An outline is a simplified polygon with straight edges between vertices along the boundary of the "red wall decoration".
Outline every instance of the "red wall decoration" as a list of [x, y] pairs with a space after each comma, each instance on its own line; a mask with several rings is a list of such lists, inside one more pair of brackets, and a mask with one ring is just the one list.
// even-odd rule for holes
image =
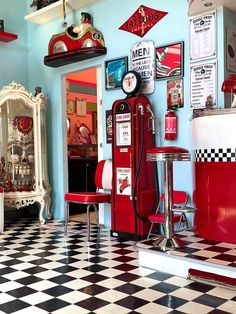
[[168, 14], [168, 12], [160, 11], [141, 5], [125, 23], [118, 28], [121, 30], [123, 30], [134, 34], [140, 37], [142, 37], [158, 22], [166, 15]]

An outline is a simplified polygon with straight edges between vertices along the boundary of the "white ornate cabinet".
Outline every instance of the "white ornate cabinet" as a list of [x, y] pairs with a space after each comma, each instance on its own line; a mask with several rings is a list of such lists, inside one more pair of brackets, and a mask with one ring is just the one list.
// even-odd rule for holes
[[19, 209], [37, 202], [39, 206], [39, 219], [41, 223], [45, 222], [44, 209], [46, 215], [46, 219], [50, 219], [51, 188], [49, 184], [47, 168], [46, 131], [45, 111], [46, 107], [46, 98], [40, 93], [34, 96], [30, 93], [22, 86], [13, 81], [10, 85], [3, 87], [0, 91], [0, 184], [4, 189], [4, 203], [7, 207]]

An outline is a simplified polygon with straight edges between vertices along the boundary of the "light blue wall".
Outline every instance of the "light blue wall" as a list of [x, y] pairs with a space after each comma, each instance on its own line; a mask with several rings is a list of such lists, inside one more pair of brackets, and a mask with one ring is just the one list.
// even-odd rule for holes
[[[28, 42], [28, 55], [25, 51], [24, 57], [15, 52], [14, 56], [21, 59], [20, 69], [24, 68], [28, 56], [28, 74], [11, 69], [9, 76], [27, 85], [27, 78], [29, 83], [28, 88], [33, 91], [36, 86], [42, 86], [44, 93], [48, 96], [47, 123], [48, 158], [50, 183], [53, 189], [52, 210], [54, 219], [63, 219], [64, 196], [66, 181], [63, 171], [63, 163], [68, 163], [65, 154], [66, 148], [63, 142], [63, 134], [65, 127], [62, 123], [62, 117], [65, 113], [65, 88], [62, 89], [62, 81], [66, 73], [101, 65], [102, 69], [102, 95], [103, 121], [105, 116], [105, 110], [111, 109], [113, 103], [116, 99], [125, 97], [121, 90], [106, 91], [104, 85], [104, 61], [123, 56], [129, 56], [130, 47], [137, 42], [151, 40], [158, 46], [177, 42], [184, 41], [184, 107], [178, 111], [178, 124], [179, 128], [177, 141], [171, 142], [164, 141], [164, 116], [166, 112], [166, 80], [155, 81], [155, 92], [150, 96], [150, 100], [153, 105], [157, 119], [157, 145], [171, 145], [191, 148], [190, 129], [191, 113], [189, 102], [189, 40], [187, 6], [187, 0], [169, 1], [158, 0], [134, 1], [121, 0], [117, 1], [107, 0], [100, 0], [97, 4], [83, 8], [75, 12], [68, 17], [68, 24], [79, 23], [81, 11], [87, 11], [92, 15], [95, 27], [103, 33], [107, 49], [107, 55], [56, 68], [47, 67], [43, 63], [44, 56], [48, 54], [48, 43], [52, 35], [63, 31], [62, 24], [62, 18], [58, 18], [45, 24], [40, 25], [23, 21], [24, 10], [17, 5], [17, 19], [21, 20], [19, 29], [25, 29], [27, 24], [28, 38], [23, 46], [26, 50], [26, 42]], [[147, 33], [144, 39], [118, 29], [134, 12], [141, 4], [159, 10], [169, 13]], [[188, 162], [179, 162], [174, 165], [175, 176], [174, 183], [175, 188], [186, 190], [191, 196], [193, 187], [192, 164]], [[221, 28], [223, 24], [223, 8], [218, 14], [218, 34], [221, 44], [218, 41], [218, 68], [223, 73], [223, 49], [221, 45], [223, 41], [223, 32]], [[104, 143], [104, 157], [111, 158], [111, 145]], [[105, 223], [110, 226], [110, 210], [106, 209]], [[7, 59], [8, 66], [12, 68], [12, 63]], [[104, 142], [105, 142], [105, 127], [103, 131]], [[6, 0], [0, 0], [1, 5]], [[6, 2], [13, 4], [14, 0]], [[28, 0], [28, 7], [32, 1]], [[4, 3], [4, 8], [9, 6]], [[23, 35], [26, 36], [26, 30]]]
[[27, 3], [23, 0], [18, 0], [16, 5], [16, 0], [0, 0], [0, 19], [4, 19], [4, 28], [5, 32], [16, 34], [18, 35], [18, 39], [7, 43], [0, 42], [0, 87], [7, 85], [13, 80], [27, 88], [28, 86], [28, 64], [27, 60], [28, 56], [27, 39], [27, 26], [24, 22], [24, 17], [26, 13], [27, 7]]

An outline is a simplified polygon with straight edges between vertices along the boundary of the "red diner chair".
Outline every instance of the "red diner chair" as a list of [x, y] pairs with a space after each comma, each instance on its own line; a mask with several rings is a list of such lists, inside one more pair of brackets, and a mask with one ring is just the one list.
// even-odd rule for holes
[[106, 203], [111, 203], [112, 175], [112, 160], [102, 160], [98, 162], [95, 173], [95, 178], [96, 192], [70, 192], [66, 193], [64, 197], [65, 203], [65, 226], [64, 231], [67, 235], [67, 228], [69, 217], [69, 203], [86, 204], [87, 206], [87, 238], [89, 241], [90, 233], [90, 212], [93, 207], [94, 211], [95, 209], [97, 226], [99, 227], [98, 214], [97, 204]]
[[[189, 200], [189, 196], [186, 192], [182, 191], [173, 191], [173, 205], [172, 212], [173, 210], [172, 218], [172, 222], [173, 224], [177, 223], [177, 226], [176, 231], [180, 230], [181, 223], [185, 223], [186, 224], [186, 228], [189, 229], [189, 224], [186, 215], [187, 212], [193, 212], [193, 208], [187, 206], [187, 204]], [[164, 203], [164, 192], [161, 196], [156, 210], [155, 213], [148, 216], [148, 219], [151, 224], [148, 234], [147, 239], [149, 239], [150, 235], [154, 235], [156, 236], [158, 234], [152, 233], [154, 225], [157, 224], [161, 224], [164, 229], [165, 221], [165, 219], [164, 212], [160, 211], [162, 206]]]

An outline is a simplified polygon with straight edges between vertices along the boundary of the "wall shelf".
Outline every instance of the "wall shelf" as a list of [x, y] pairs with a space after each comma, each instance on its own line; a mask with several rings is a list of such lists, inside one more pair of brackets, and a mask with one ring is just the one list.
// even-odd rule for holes
[[2, 31], [0, 31], [0, 41], [5, 42], [9, 42], [17, 39], [18, 37], [18, 35]]
[[[62, 0], [53, 3], [28, 15], [26, 15], [24, 19], [27, 21], [38, 24], [42, 24], [54, 19], [60, 16], [62, 16]], [[68, 0], [66, 1], [67, 7], [67, 13], [69, 13], [74, 10], [78, 9], [85, 6], [96, 2], [100, 0]]]

